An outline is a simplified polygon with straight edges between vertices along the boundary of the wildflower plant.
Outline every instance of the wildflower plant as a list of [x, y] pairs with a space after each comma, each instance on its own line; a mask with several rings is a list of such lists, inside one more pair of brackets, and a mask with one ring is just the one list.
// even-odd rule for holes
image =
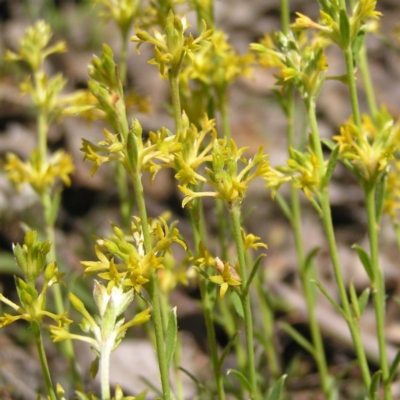
[[[30, 328], [33, 334], [40, 359], [43, 374], [47, 392], [50, 399], [56, 400], [56, 396], [44, 347], [42, 334], [46, 325], [45, 319], [49, 318], [55, 321], [59, 327], [64, 327], [72, 322], [67, 316], [66, 312], [59, 314], [52, 312], [47, 306], [47, 297], [49, 288], [56, 284], [65, 284], [61, 279], [64, 274], [59, 272], [57, 265], [54, 261], [48, 263], [46, 259], [50, 251], [51, 244], [48, 241], [44, 242], [39, 241], [37, 231], [28, 231], [25, 236], [24, 244], [22, 246], [18, 244], [13, 247], [16, 262], [22, 273], [22, 277], [15, 277], [15, 283], [20, 304], [13, 302], [0, 293], [0, 301], [15, 311], [16, 315], [5, 313], [0, 318], [0, 328], [4, 327], [13, 323], [18, 320], [25, 320], [30, 324]], [[44, 278], [40, 292], [37, 288], [40, 278]]]
[[[110, 355], [125, 337], [129, 328], [152, 321], [152, 338], [159, 366], [162, 400], [186, 399], [180, 369], [181, 344], [178, 333], [177, 309], [171, 305], [169, 296], [179, 283], [187, 284], [189, 277], [184, 265], [196, 271], [214, 381], [205, 390], [209, 398], [226, 399], [228, 392], [237, 398], [278, 400], [281, 396], [286, 375], [282, 368], [274, 341], [274, 310], [262, 265], [264, 253], [255, 258], [254, 253], [268, 248], [261, 238], [245, 229], [242, 207], [252, 181], [261, 178], [293, 227], [300, 279], [309, 318], [310, 340], [289, 325], [281, 322], [280, 327], [311, 354], [317, 365], [324, 399], [333, 400], [339, 397], [338, 377], [329, 371], [316, 312], [318, 288], [348, 326], [361, 374], [366, 398], [375, 400], [382, 380], [382, 399], [392, 400], [391, 385], [397, 372], [400, 356], [391, 363], [386, 353], [385, 324], [386, 291], [379, 256], [378, 238], [382, 214], [387, 213], [393, 222], [400, 243], [400, 229], [397, 221], [399, 128], [385, 107], [377, 107], [367, 65], [365, 36], [376, 31], [381, 14], [373, 0], [350, 1], [351, 9], [348, 13], [345, 0], [319, 1], [320, 10], [318, 22], [299, 12], [290, 26], [288, 1], [282, 0], [282, 32], [267, 33], [244, 54], [239, 54], [228, 41], [228, 35], [216, 28], [212, 1], [189, 1], [188, 8], [196, 11], [198, 36], [190, 29], [186, 18], [177, 11], [182, 1], [154, 0], [145, 5], [138, 1], [114, 0], [96, 0], [100, 17], [113, 21], [121, 34], [122, 51], [117, 62], [110, 46], [104, 44], [101, 53], [93, 58], [88, 68], [88, 90], [65, 94], [66, 79], [61, 75], [48, 76], [44, 64], [49, 55], [67, 50], [64, 42], [51, 44], [51, 29], [43, 20], [27, 30], [18, 51], [5, 54], [8, 61], [26, 63], [31, 73], [20, 86], [22, 92], [29, 95], [37, 114], [38, 146], [26, 161], [15, 154], [7, 155], [5, 170], [10, 181], [19, 189], [28, 183], [42, 200], [46, 240], [41, 242], [35, 230], [26, 233], [24, 245], [14, 245], [14, 255], [23, 275], [15, 278], [19, 305], [0, 293], [0, 301], [14, 311], [0, 316], [0, 328], [22, 319], [27, 321], [36, 340], [49, 399], [67, 399], [66, 391], [58, 384], [54, 387], [41, 337], [48, 319], [55, 321], [49, 330], [53, 341], [67, 343], [66, 354], [73, 361], [71, 340], [80, 340], [90, 345], [95, 357], [91, 367], [91, 376], [100, 375], [101, 400], [133, 399], [116, 386], [113, 398], [110, 386]], [[79, 113], [92, 119], [101, 119], [107, 123], [103, 140], [96, 142], [82, 138], [83, 158], [92, 164], [91, 175], [108, 162], [114, 165], [121, 203], [121, 223], [111, 223], [111, 234], [95, 238], [95, 260], [81, 261], [84, 277], [94, 276], [93, 293], [96, 315], [76, 293], [67, 297], [80, 318], [80, 334], [69, 328], [77, 314], [64, 312], [62, 292], [55, 290], [64, 274], [58, 269], [54, 245], [54, 228], [60, 202], [60, 184], [69, 185], [74, 168], [71, 156], [62, 150], [48, 155], [47, 132], [50, 124], [59, 119]], [[272, 167], [262, 145], [252, 156], [231, 137], [229, 125], [229, 89], [239, 77], [249, 77], [257, 66], [275, 69], [277, 95], [288, 123], [288, 156], [285, 165]], [[368, 225], [369, 250], [353, 245], [369, 278], [369, 285], [358, 295], [352, 281], [347, 288], [343, 278], [332, 219], [329, 195], [331, 179], [339, 161], [352, 171], [364, 190]], [[139, 54], [141, 45], [152, 45], [155, 55], [148, 63], [157, 67], [161, 77], [169, 79], [174, 128], [163, 127], [145, 134], [139, 119], [131, 115], [127, 68], [128, 38], [134, 25], [136, 33], [130, 38]], [[154, 182], [160, 169], [171, 169], [191, 226], [193, 242], [180, 234], [178, 222], [169, 222], [167, 217], [149, 218], [142, 180], [145, 173]], [[319, 282], [315, 257], [317, 249], [305, 254], [301, 226], [301, 190], [322, 220], [338, 292], [338, 300]], [[330, 139], [321, 140], [317, 118], [318, 98], [325, 81], [338, 80], [348, 87], [353, 112]], [[370, 296], [374, 306], [379, 354], [379, 371], [373, 376], [362, 340], [360, 322]], [[210, 243], [203, 206], [205, 197], [213, 197], [218, 221], [219, 244]], [[346, 67], [345, 75], [330, 76], [326, 49], [333, 44], [342, 51]], [[295, 106], [301, 100], [307, 115], [309, 136], [301, 143], [295, 139]], [[359, 66], [366, 89], [369, 113], [360, 113], [355, 77]], [[230, 340], [225, 348], [219, 350], [214, 323], [223, 321]], [[224, 373], [224, 362], [232, 348], [238, 365]], [[78, 398], [94, 400], [97, 396], [85, 392], [75, 373]], [[285, 183], [292, 184], [289, 202], [279, 191]], [[178, 246], [186, 252], [185, 261], [175, 259], [173, 250]], [[47, 305], [50, 287], [55, 295], [56, 311]], [[259, 370], [266, 362], [270, 373], [268, 380]], [[238, 390], [232, 390], [232, 375], [239, 381]], [[140, 106], [142, 98], [133, 94]], [[176, 384], [171, 385], [171, 370]], [[261, 321], [253, 314], [261, 312]], [[136, 399], [145, 399], [144, 391]]]

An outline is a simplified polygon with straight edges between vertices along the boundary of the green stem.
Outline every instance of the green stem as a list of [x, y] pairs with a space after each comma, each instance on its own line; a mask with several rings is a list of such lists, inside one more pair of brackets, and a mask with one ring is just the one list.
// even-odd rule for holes
[[119, 67], [119, 76], [121, 81], [123, 85], [126, 85], [127, 81], [127, 55], [128, 33], [128, 29], [125, 33], [125, 31], [121, 31], [121, 49]]
[[46, 161], [47, 145], [47, 134], [48, 130], [47, 117], [43, 112], [39, 111], [38, 120], [37, 119], [38, 139], [39, 151], [41, 163], [43, 163]]
[[297, 257], [300, 268], [300, 278], [307, 308], [311, 336], [314, 349], [313, 356], [315, 360], [321, 380], [321, 385], [326, 399], [333, 399], [333, 391], [327, 365], [322, 337], [315, 311], [316, 305], [314, 291], [315, 293], [315, 286], [311, 281], [313, 278], [312, 268], [306, 269], [301, 227], [301, 216], [300, 205], [298, 189], [291, 187], [292, 215], [291, 225], [293, 230]]
[[[328, 186], [321, 189], [319, 196], [320, 203], [322, 211], [321, 216], [327, 240], [335, 277], [338, 288], [341, 304], [352, 338], [365, 386], [367, 389], [370, 387], [371, 379], [370, 373], [360, 333], [360, 329], [357, 321], [353, 318], [345, 286], [342, 275], [334, 231], [331, 212]], [[315, 101], [309, 100], [306, 104], [311, 131], [311, 138], [314, 150], [317, 156], [320, 167], [320, 178], [322, 179], [324, 172], [324, 162], [321, 142], [320, 142], [315, 110]]]
[[[314, 349], [313, 356], [315, 360], [321, 380], [321, 385], [326, 399], [331, 399], [333, 396], [333, 389], [331, 384], [325, 354], [322, 337], [315, 311], [316, 306], [314, 293], [315, 289], [314, 285], [311, 281], [311, 268], [306, 270], [304, 253], [303, 238], [301, 227], [301, 211], [299, 194], [298, 189], [291, 186], [291, 224], [294, 236], [297, 258], [300, 269], [300, 278], [305, 299], [308, 314], [311, 337]], [[288, 148], [295, 147], [294, 140], [294, 109], [295, 101], [293, 88], [288, 92], [287, 126]]]
[[117, 163], [115, 167], [116, 171], [116, 180], [118, 188], [119, 195], [120, 207], [121, 216], [124, 228], [127, 229], [130, 227], [131, 215], [131, 211], [132, 211], [130, 202], [130, 198], [127, 183], [127, 175], [126, 171], [124, 167], [121, 163]]
[[109, 341], [105, 340], [102, 344], [100, 355], [99, 367], [100, 373], [101, 395], [101, 400], [110, 400], [111, 396], [110, 387], [109, 375], [110, 367], [110, 363], [111, 347]]
[[284, 34], [287, 34], [289, 31], [290, 15], [289, 4], [289, 0], [281, 0], [281, 20], [282, 30]]
[[[43, 207], [46, 224], [46, 238], [51, 244], [50, 250], [48, 254], [49, 260], [56, 262], [57, 260], [54, 222], [52, 214], [54, 205], [50, 194], [47, 192], [41, 195], [41, 202]], [[74, 381], [79, 389], [83, 389], [83, 384], [80, 372], [79, 373], [73, 345], [71, 339], [67, 339], [60, 344], [60, 347], [64, 355], [70, 363]], [[62, 292], [60, 285], [53, 285], [52, 290], [56, 313], [61, 316], [65, 311]], [[65, 326], [65, 330], [69, 331], [69, 326]]]
[[278, 359], [277, 350], [275, 345], [274, 334], [274, 317], [273, 308], [270, 300], [268, 295], [264, 293], [262, 285], [262, 281], [258, 274], [255, 280], [255, 285], [257, 290], [257, 294], [260, 301], [259, 305], [261, 313], [261, 322], [263, 326], [263, 330], [265, 334], [265, 344], [266, 354], [268, 362], [268, 366], [271, 372], [272, 377], [276, 380], [278, 380], [282, 373], [280, 364]]
[[248, 364], [247, 363], [249, 380], [252, 392], [250, 398], [255, 399], [259, 398], [256, 375], [254, 352], [253, 334], [254, 336], [253, 327], [252, 314], [249, 289], [247, 287], [247, 272], [246, 267], [244, 247], [241, 232], [241, 217], [240, 204], [234, 203], [229, 208], [233, 229], [233, 233], [237, 252], [240, 275], [242, 283], [241, 287], [243, 288], [241, 295], [244, 315], [245, 338]]
[[[221, 370], [219, 366], [219, 362], [218, 351], [214, 327], [213, 311], [213, 307], [207, 287], [208, 283], [203, 277], [200, 277], [199, 287], [202, 301], [202, 305], [205, 319], [207, 334], [216, 385], [218, 397], [219, 400], [225, 400], [225, 395]], [[183, 125], [182, 120], [182, 114], [179, 87], [179, 70], [169, 70], [169, 79], [174, 116], [175, 124], [177, 132], [182, 132]], [[196, 252], [198, 252], [200, 242], [206, 244], [206, 238], [204, 220], [200, 201], [197, 204], [193, 203], [190, 212], [190, 218], [195, 242]]]
[[31, 325], [32, 332], [34, 333], [36, 345], [38, 352], [45, 383], [46, 388], [48, 395], [51, 400], [57, 400], [52, 381], [49, 368], [45, 351], [43, 343], [41, 331], [40, 326], [38, 322], [34, 321]]
[[[181, 362], [181, 357], [182, 343], [180, 338], [178, 334], [177, 338], [176, 345], [173, 357], [174, 365], [175, 386], [177, 394], [178, 400], [184, 400], [184, 390], [181, 377], [181, 372], [179, 369]], [[172, 308], [167, 294], [164, 291], [160, 290], [160, 295], [161, 313], [163, 324], [164, 333], [167, 331], [167, 325]]]
[[[55, 238], [55, 220], [54, 199], [51, 194], [51, 189], [47, 189], [49, 190], [41, 193], [40, 197], [43, 209], [45, 224], [45, 233], [47, 240], [52, 244], [48, 255], [49, 260], [56, 262], [57, 260]], [[46, 112], [43, 108], [38, 108], [37, 126], [37, 130], [40, 160], [41, 164], [44, 165], [47, 157], [47, 148], [48, 120], [48, 116]], [[82, 388], [82, 381], [81, 376], [78, 372], [72, 340], [68, 339], [61, 344], [61, 348], [64, 355], [68, 360], [72, 368], [73, 377], [79, 388]], [[56, 312], [58, 315], [62, 315], [65, 311], [61, 289], [60, 285], [53, 285], [53, 293]], [[36, 81], [37, 77], [35, 74], [35, 86], [38, 87]], [[68, 331], [68, 326], [65, 327]]]
[[173, 108], [175, 124], [177, 132], [182, 132], [182, 114], [180, 98], [179, 89], [179, 70], [169, 70], [169, 79], [171, 94]]
[[207, 5], [209, 6], [207, 7], [206, 7], [200, 3], [206, 3], [208, 2], [203, 2], [200, 0], [196, 0], [195, 3], [198, 30], [202, 25], [202, 20], [204, 19], [209, 29], [214, 29], [215, 27], [214, 10], [214, 2], [213, 0], [209, 0]]
[[378, 112], [376, 99], [368, 63], [365, 40], [360, 50], [359, 55], [359, 65], [363, 80], [366, 97], [369, 109], [374, 121]]
[[391, 221], [393, 222], [394, 232], [395, 230], [396, 241], [399, 251], [400, 249], [400, 226], [398, 222], [396, 221]]
[[[168, 369], [165, 354], [163, 325], [160, 306], [158, 280], [156, 271], [152, 269], [150, 277], [149, 292], [152, 309], [152, 313], [156, 343], [156, 347], [160, 373], [164, 400], [171, 400], [171, 394]], [[140, 174], [136, 171], [133, 171], [131, 175], [136, 198], [136, 202], [138, 209], [138, 213], [141, 220], [145, 251], [148, 255], [152, 250], [151, 238], [147, 220], [147, 214], [144, 197], [143, 187]]]
[[365, 188], [366, 204], [368, 220], [368, 230], [370, 245], [370, 255], [371, 261], [373, 282], [372, 283], [372, 291], [374, 307], [375, 311], [376, 325], [380, 356], [380, 365], [382, 373], [382, 378], [384, 389], [384, 400], [392, 400], [389, 378], [389, 366], [387, 357], [385, 335], [385, 287], [383, 279], [383, 274], [379, 264], [378, 233], [379, 227], [376, 219], [375, 190], [374, 186], [369, 188]]
[[219, 95], [218, 100], [219, 111], [221, 116], [221, 122], [223, 135], [226, 139], [227, 137], [228, 145], [230, 145], [231, 134], [229, 122], [228, 107], [227, 94], [225, 91]]
[[[203, 311], [205, 320], [208, 342], [216, 387], [217, 391], [218, 400], [225, 400], [225, 394], [221, 369], [219, 364], [219, 360], [217, 344], [214, 326], [213, 309], [213, 304], [211, 300], [208, 288], [208, 283], [205, 278], [201, 276], [199, 280], [199, 285]], [[196, 253], [198, 253], [199, 246], [201, 242], [204, 243], [205, 239], [205, 233], [201, 228], [200, 217], [201, 219], [201, 213], [199, 209], [201, 204], [199, 200], [196, 204], [192, 204], [192, 208], [190, 210], [190, 219], [195, 243]]]
[[357, 127], [361, 130], [361, 115], [359, 107], [358, 97], [355, 77], [353, 63], [353, 57], [351, 47], [350, 49], [350, 45], [344, 52], [347, 72], [347, 76], [349, 89], [354, 121]]

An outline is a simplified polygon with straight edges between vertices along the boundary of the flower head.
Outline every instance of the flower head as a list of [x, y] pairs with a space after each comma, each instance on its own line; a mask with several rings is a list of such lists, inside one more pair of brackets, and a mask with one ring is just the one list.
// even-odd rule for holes
[[392, 118], [386, 110], [382, 109], [376, 117], [376, 123], [367, 115], [363, 115], [361, 130], [351, 120], [340, 127], [340, 134], [333, 137], [338, 143], [341, 157], [346, 160], [350, 161], [352, 168], [355, 173], [364, 184], [375, 183], [380, 175], [387, 167], [390, 160], [394, 158], [394, 153], [399, 149], [400, 143], [400, 131], [399, 127], [395, 125]]
[[220, 275], [210, 276], [209, 279], [212, 282], [220, 285], [220, 298], [222, 299], [225, 295], [229, 287], [241, 286], [241, 279], [238, 273], [228, 262], [224, 263], [217, 256], [215, 259], [215, 267], [219, 274]]
[[58, 178], [66, 185], [70, 185], [70, 174], [75, 170], [72, 161], [71, 156], [60, 150], [51, 155], [49, 160], [42, 161], [40, 156], [39, 149], [32, 152], [29, 160], [25, 162], [21, 161], [15, 154], [11, 153], [7, 154], [7, 160], [5, 168], [9, 180], [20, 190], [23, 184], [29, 183], [35, 191], [40, 194], [44, 193], [47, 189], [53, 187]]

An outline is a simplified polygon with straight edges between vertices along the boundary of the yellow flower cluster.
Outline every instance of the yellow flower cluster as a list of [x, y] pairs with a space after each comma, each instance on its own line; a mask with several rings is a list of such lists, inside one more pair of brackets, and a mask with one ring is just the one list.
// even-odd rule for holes
[[17, 155], [11, 153], [7, 155], [7, 160], [5, 168], [9, 180], [20, 190], [23, 184], [28, 183], [39, 194], [43, 194], [49, 189], [53, 188], [57, 179], [61, 179], [65, 185], [70, 185], [70, 175], [74, 170], [74, 168], [71, 156], [60, 150], [51, 155], [48, 160], [42, 161], [38, 150], [32, 152], [29, 160], [25, 162], [21, 161]]
[[319, 165], [316, 155], [310, 149], [306, 152], [302, 153], [292, 148], [289, 151], [289, 158], [287, 161], [287, 165], [270, 169], [266, 176], [267, 187], [272, 189], [272, 197], [274, 197], [277, 191], [282, 184], [286, 182], [292, 181], [294, 187], [302, 189], [307, 197], [307, 198], [311, 200], [313, 194], [319, 193], [321, 183]]
[[341, 157], [349, 161], [353, 167], [353, 170], [363, 183], [375, 183], [380, 175], [386, 168], [390, 160], [394, 158], [394, 153], [399, 149], [400, 143], [400, 131], [399, 127], [395, 125], [392, 118], [385, 109], [382, 109], [376, 117], [374, 123], [368, 115], [363, 115], [361, 130], [351, 120], [340, 127], [340, 134], [332, 138], [338, 142]]
[[137, 43], [137, 49], [138, 53], [141, 45], [146, 42], [154, 45], [155, 58], [149, 61], [149, 64], [157, 65], [162, 76], [166, 76], [170, 70], [179, 71], [186, 56], [193, 58], [193, 54], [197, 51], [201, 49], [200, 43], [205, 40], [209, 40], [212, 35], [213, 31], [207, 29], [205, 22], [203, 22], [203, 32], [198, 38], [194, 39], [192, 35], [185, 36], [185, 32], [189, 26], [185, 17], [181, 18], [176, 16], [170, 11], [166, 22], [165, 31], [165, 35], [153, 28], [153, 36], [147, 32], [137, 28], [136, 33], [130, 40]]
[[120, 228], [113, 224], [111, 225], [115, 236], [110, 239], [103, 238], [97, 240], [97, 245], [95, 249], [97, 257], [99, 261], [85, 261], [81, 263], [85, 269], [85, 275], [96, 274], [101, 278], [109, 282], [107, 287], [109, 292], [113, 286], [122, 287], [133, 288], [135, 292], [140, 292], [141, 288], [149, 281], [150, 269], [163, 269], [165, 253], [171, 251], [171, 244], [175, 242], [186, 248], [185, 244], [179, 237], [179, 231], [174, 225], [168, 226], [165, 220], [160, 217], [159, 221], [149, 221], [149, 227], [152, 239], [154, 240], [154, 245], [151, 252], [145, 253], [144, 248], [142, 230], [139, 218], [135, 218], [132, 224], [132, 236], [127, 238]]

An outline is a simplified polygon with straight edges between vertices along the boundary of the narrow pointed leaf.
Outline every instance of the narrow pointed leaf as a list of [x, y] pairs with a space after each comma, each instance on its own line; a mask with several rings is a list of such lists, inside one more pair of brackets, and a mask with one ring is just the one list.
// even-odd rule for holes
[[322, 285], [317, 281], [313, 280], [313, 281], [324, 295], [327, 299], [334, 307], [343, 317], [345, 319], [347, 318], [343, 310], [339, 305], [330, 295]]
[[368, 303], [370, 292], [371, 291], [369, 287], [365, 288], [359, 297], [358, 301], [359, 305], [360, 312], [360, 316], [362, 316]]
[[339, 154], [339, 146], [337, 145], [333, 150], [329, 158], [329, 159], [326, 171], [321, 183], [321, 187], [326, 187], [329, 183], [331, 179], [338, 160]]
[[277, 192], [275, 196], [275, 200], [276, 200], [281, 210], [289, 221], [293, 220], [292, 219], [292, 213], [288, 204], [284, 197], [278, 192]]
[[231, 348], [232, 348], [236, 339], [238, 335], [238, 332], [235, 332], [235, 333], [230, 339], [224, 349], [219, 359], [218, 368], [221, 368], [225, 359], [229, 353]]
[[340, 26], [340, 33], [342, 49], [346, 50], [350, 44], [350, 24], [349, 19], [347, 13], [345, 9], [341, 9], [340, 12], [339, 16], [340, 20], [339, 22]]
[[304, 262], [304, 268], [307, 273], [309, 269], [313, 264], [313, 261], [320, 249], [320, 247], [315, 247], [309, 252]]
[[95, 378], [97, 375], [99, 368], [99, 359], [97, 356], [92, 362], [90, 368], [90, 372], [92, 379], [96, 379]]
[[141, 394], [135, 396], [135, 400], [144, 400], [146, 399], [147, 391], [147, 390], [144, 391], [140, 393]]
[[210, 397], [208, 398], [212, 398], [211, 395], [211, 394], [205, 385], [194, 375], [186, 369], [182, 367], [179, 367], [179, 371], [180, 370], [192, 380], [197, 386], [199, 390], [201, 390], [206, 393], [209, 394]]
[[377, 399], [378, 392], [381, 378], [382, 372], [381, 370], [378, 370], [372, 377], [369, 390], [369, 398], [373, 400]]
[[170, 367], [176, 347], [178, 330], [177, 325], [177, 312], [176, 314], [177, 309], [175, 306], [171, 311], [169, 318], [167, 327], [165, 347], [167, 366]]
[[265, 256], [265, 254], [262, 254], [258, 256], [253, 266], [247, 282], [246, 285], [245, 291], [248, 291], [251, 283], [255, 276], [257, 272], [260, 265], [261, 261]]
[[157, 388], [150, 380], [143, 376], [139, 376], [141, 377], [139, 379], [150, 389], [158, 396], [160, 396], [160, 398], [163, 398], [163, 395], [160, 389]]
[[386, 171], [379, 181], [376, 188], [376, 196], [375, 207], [376, 221], [379, 223], [382, 213], [384, 201], [386, 193], [387, 176], [387, 172]]
[[251, 387], [250, 383], [247, 379], [240, 371], [232, 369], [228, 369], [227, 371], [227, 375], [233, 374], [239, 381], [241, 385], [242, 388], [248, 392], [251, 393]]
[[354, 284], [353, 280], [350, 281], [349, 290], [350, 294], [351, 302], [352, 309], [356, 318], [359, 319], [361, 315], [359, 306], [358, 299], [354, 285]]
[[282, 375], [279, 379], [274, 385], [267, 399], [270, 400], [280, 400], [281, 394], [284, 384], [285, 381], [287, 377], [286, 373], [285, 375]]
[[367, 274], [371, 281], [374, 281], [373, 276], [372, 267], [371, 263], [370, 258], [366, 251], [358, 245], [354, 244], [351, 248], [355, 249], [359, 257], [359, 258], [362, 263]]
[[398, 350], [397, 354], [390, 367], [388, 382], [392, 382], [394, 378], [398, 371], [398, 367], [400, 362], [400, 350]]
[[294, 328], [289, 324], [284, 322], [279, 323], [280, 327], [283, 331], [284, 331], [296, 342], [309, 353], [313, 356], [315, 356], [315, 351], [313, 346], [311, 342], [309, 341], [301, 334]]
[[231, 299], [233, 303], [235, 309], [238, 315], [243, 319], [244, 319], [244, 312], [242, 302], [239, 295], [236, 291], [232, 290], [231, 292], [230, 290], [231, 295]]

